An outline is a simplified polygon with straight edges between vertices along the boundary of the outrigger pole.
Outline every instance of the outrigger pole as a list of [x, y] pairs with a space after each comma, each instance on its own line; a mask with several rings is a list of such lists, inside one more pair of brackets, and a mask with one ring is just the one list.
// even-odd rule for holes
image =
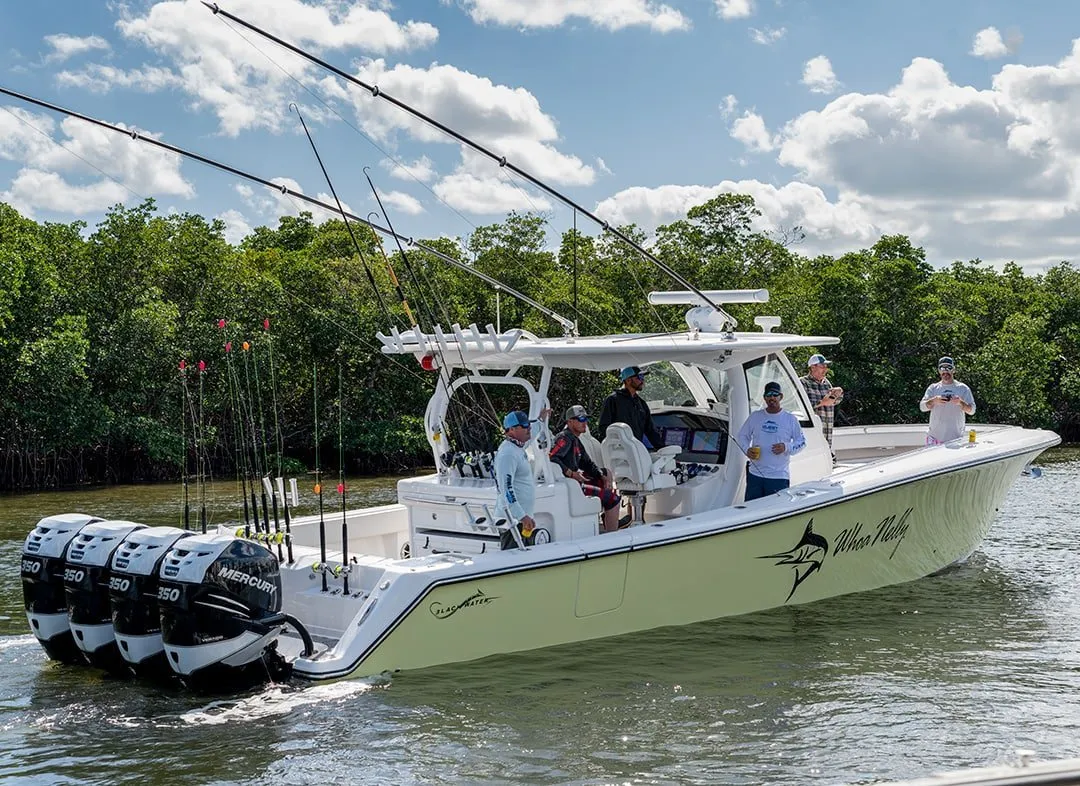
[[392, 237], [433, 256], [493, 286], [497, 287], [549, 317], [560, 325], [568, 335], [576, 335], [576, 327], [574, 322], [517, 290], [478, 270], [440, 251], [369, 220], [345, 211], [340, 211], [334, 206], [285, 186], [195, 153], [141, 134], [137, 131], [124, 128], [54, 104], [0, 86], [1, 94], [68, 116], [74, 117], [102, 128], [113, 131], [184, 157], [192, 159], [242, 178], [252, 181], [291, 197], [360, 223], [385, 236]]
[[733, 318], [703, 292], [692, 284], [672, 268], [621, 231], [565, 195], [491, 150], [382, 90], [376, 85], [369, 84], [320, 58], [274, 35], [235, 15], [221, 9], [217, 3], [201, 0], [206, 7], [216, 15], [220, 15], [248, 29], [369, 92], [374, 97], [383, 99], [415, 117], [433, 126], [454, 139], [496, 162], [576, 211], [580, 211], [603, 229], [621, 240], [654, 264], [680, 285], [692, 292], [705, 304], [713, 308], [734, 322]]

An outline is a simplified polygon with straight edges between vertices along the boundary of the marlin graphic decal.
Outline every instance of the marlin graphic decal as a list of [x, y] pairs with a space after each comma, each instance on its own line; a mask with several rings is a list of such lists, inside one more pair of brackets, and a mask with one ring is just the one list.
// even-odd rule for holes
[[813, 518], [808, 523], [801, 539], [794, 547], [785, 552], [757, 557], [761, 559], [777, 559], [776, 565], [790, 565], [794, 570], [795, 576], [792, 588], [785, 602], [791, 598], [799, 585], [813, 573], [821, 568], [823, 562], [829, 551], [829, 545], [826, 538], [813, 532]]

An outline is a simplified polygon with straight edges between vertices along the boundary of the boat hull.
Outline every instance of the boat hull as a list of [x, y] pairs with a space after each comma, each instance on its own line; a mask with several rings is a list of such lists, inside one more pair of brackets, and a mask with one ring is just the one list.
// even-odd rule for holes
[[419, 668], [743, 614], [790, 604], [802, 604], [922, 578], [969, 556], [983, 539], [1005, 494], [1024, 466], [1046, 446], [1033, 450], [854, 493], [835, 495], [816, 504], [812, 499], [798, 512], [708, 531], [692, 527], [690, 518], [637, 528], [630, 546], [604, 553], [579, 555], [540, 565], [521, 565], [436, 579], [407, 606], [395, 611], [390, 597], [382, 598], [382, 613], [372, 613], [359, 625], [375, 638], [358, 635], [351, 642], [355, 660], [344, 657], [337, 663], [297, 661], [295, 674], [316, 680]]

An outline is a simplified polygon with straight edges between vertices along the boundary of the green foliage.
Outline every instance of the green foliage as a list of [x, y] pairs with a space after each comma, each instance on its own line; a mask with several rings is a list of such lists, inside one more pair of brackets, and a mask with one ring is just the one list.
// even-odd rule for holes
[[[316, 403], [321, 464], [336, 466], [339, 413], [344, 453], [351, 469], [399, 469], [431, 460], [420, 417], [435, 381], [410, 358], [386, 357], [373, 334], [412, 326], [401, 298], [424, 329], [439, 324], [522, 326], [539, 335], [559, 335], [562, 329], [549, 318], [425, 252], [385, 245], [368, 229], [332, 219], [317, 225], [310, 213], [280, 219], [276, 228], [260, 227], [236, 247], [224, 240], [222, 223], [191, 214], [160, 215], [150, 200], [131, 208], [116, 206], [89, 235], [84, 224], [37, 224], [0, 203], [0, 368], [0, 487], [31, 486], [54, 482], [171, 477], [195, 466], [194, 428], [216, 476], [228, 476], [258, 455], [275, 468], [280, 461], [292, 475], [314, 465]], [[841, 338], [839, 347], [819, 347], [837, 362], [829, 376], [848, 391], [840, 418], [856, 422], [921, 421], [917, 403], [940, 355], [953, 354], [979, 402], [978, 420], [1051, 427], [1074, 439], [1080, 437], [1080, 271], [1065, 262], [1032, 277], [1012, 263], [999, 270], [973, 259], [935, 270], [906, 236], [884, 236], [871, 246], [840, 255], [809, 257], [797, 253], [798, 228], [776, 234], [757, 232], [758, 209], [749, 195], [721, 194], [658, 229], [650, 247], [663, 263], [702, 289], [769, 288], [771, 303], [730, 308], [745, 330], [759, 313], [780, 315], [784, 331]], [[648, 306], [647, 292], [677, 288], [665, 273], [621, 239], [567, 229], [552, 249], [546, 217], [515, 212], [500, 223], [482, 226], [460, 241], [443, 237], [424, 243], [578, 321], [583, 335], [682, 330], [683, 307]], [[556, 417], [572, 402], [595, 408], [615, 384], [614, 376], [561, 370], [551, 380]], [[646, 234], [630, 225], [620, 230], [642, 244]], [[790, 353], [798, 368], [813, 349]]]

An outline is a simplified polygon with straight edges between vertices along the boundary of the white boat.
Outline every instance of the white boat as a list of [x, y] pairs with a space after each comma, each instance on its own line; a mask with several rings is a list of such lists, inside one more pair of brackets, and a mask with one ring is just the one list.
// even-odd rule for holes
[[[398, 503], [290, 523], [288, 557], [269, 535], [231, 530], [179, 538], [171, 528], [159, 557], [140, 563], [155, 583], [143, 592], [160, 605], [161, 629], [143, 631], [137, 656], [162, 658], [188, 681], [272, 663], [305, 680], [329, 680], [413, 669], [742, 614], [920, 579], [969, 556], [984, 537], [1007, 490], [1035, 457], [1061, 440], [1052, 432], [1001, 425], [975, 425], [963, 440], [927, 447], [923, 424], [837, 428], [834, 438], [836, 465], [785, 349], [834, 345], [838, 338], [776, 333], [777, 319], [758, 318], [763, 330], [735, 333], [715, 309], [694, 307], [687, 312], [688, 329], [679, 334], [541, 338], [519, 329], [498, 333], [490, 326], [378, 335], [386, 355], [409, 356], [439, 378], [423, 419], [436, 471], [398, 482]], [[649, 368], [646, 398], [666, 446], [650, 454], [623, 424], [612, 424], [604, 442], [586, 441], [623, 495], [647, 500], [644, 515], [627, 529], [601, 534], [599, 501], [554, 469], [546, 451], [552, 435], [542, 420], [528, 448], [536, 485], [536, 531], [528, 543], [504, 537], [515, 529], [493, 520], [497, 490], [487, 455], [456, 462], [452, 449], [466, 435], [453, 433], [447, 411], [471, 386], [514, 387], [532, 417], [579, 402], [548, 400], [553, 376], [565, 371], [606, 372], [631, 364]], [[118, 528], [86, 516], [44, 519], [23, 548], [23, 574], [30, 624], [50, 653], [62, 658], [68, 627], [57, 623], [57, 587], [68, 543], [79, 550]], [[730, 437], [757, 406], [767, 381], [780, 382], [784, 406], [800, 419], [808, 447], [791, 458], [792, 487], [770, 497], [742, 502], [747, 460]], [[94, 574], [120, 597], [126, 569], [114, 560], [111, 573]], [[67, 570], [67, 600], [93, 594]], [[117, 555], [133, 553], [117, 539], [111, 546]], [[320, 538], [338, 546], [323, 557]], [[349, 540], [337, 538], [343, 519]], [[126, 628], [128, 643], [141, 632]], [[710, 293], [716, 301], [733, 293]]]

